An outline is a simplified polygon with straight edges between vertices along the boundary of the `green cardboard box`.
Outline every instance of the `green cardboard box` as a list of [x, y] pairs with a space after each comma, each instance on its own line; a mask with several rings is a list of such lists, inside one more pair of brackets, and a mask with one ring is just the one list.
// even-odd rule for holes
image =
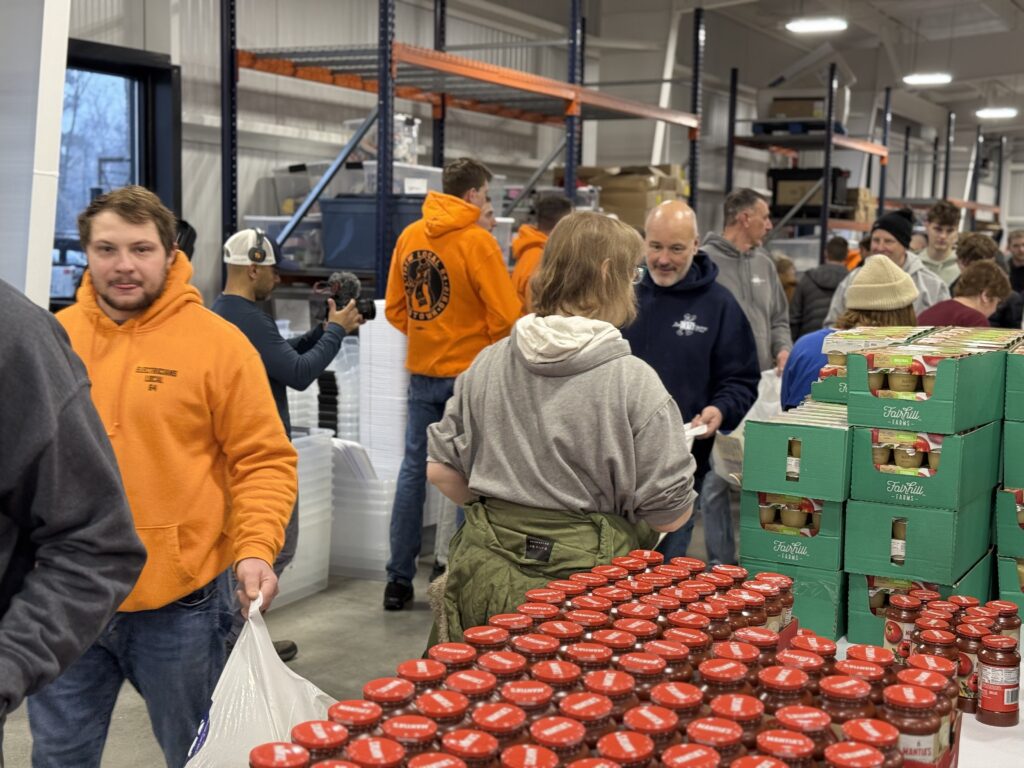
[[[843, 501], [849, 496], [851, 433], [848, 429], [806, 424], [748, 421], [744, 431], [743, 487], [760, 491], [832, 501]], [[789, 465], [788, 446], [790, 440], [799, 440], [802, 446], [798, 477], [794, 479], [786, 472]]]
[[1006, 358], [1005, 411], [1005, 420], [1024, 421], [1024, 344], [1015, 350], [1008, 353]]
[[[1000, 556], [1024, 558], [1024, 530], [1018, 521], [1017, 506], [1017, 493], [1012, 489], [999, 489], [996, 494], [996, 510], [995, 514], [996, 536], [996, 543]], [[1024, 491], [1018, 491], [1023, 497]]]
[[1017, 488], [1024, 488], [1024, 422], [1010, 421], [1004, 421], [1003, 458], [1003, 483], [1006, 487]]
[[1024, 591], [1021, 586], [1020, 577], [1018, 573], [1018, 563], [1024, 567], [1024, 557], [1020, 558], [1005, 556], [1000, 551], [997, 566], [997, 590], [1000, 599], [1012, 601], [1018, 605], [1024, 613]]
[[[990, 490], [965, 503], [957, 510], [932, 507], [900, 506], [851, 500], [847, 505], [844, 551], [845, 568], [850, 572], [951, 584], [957, 583], [991, 546], [991, 515], [993, 496]], [[905, 558], [901, 565], [891, 561], [893, 520], [906, 520]]]
[[784, 574], [793, 579], [794, 610], [793, 615], [799, 619], [800, 626], [809, 628], [819, 635], [833, 639], [841, 638], [845, 631], [846, 609], [846, 573], [841, 571], [828, 571], [757, 559], [741, 554], [741, 565], [749, 570], [751, 574], [763, 571], [771, 571]]
[[842, 570], [842, 552], [844, 506], [842, 502], [810, 500], [802, 499], [805, 505], [812, 505], [821, 512], [819, 531], [814, 535], [808, 535], [809, 529], [786, 528], [780, 524], [770, 524], [767, 529], [761, 523], [759, 511], [762, 501], [769, 502], [786, 497], [744, 490], [741, 497], [740, 532], [743, 552], [748, 556], [768, 562], [784, 562], [805, 567], [833, 571]]
[[[931, 582], [874, 577], [853, 573], [848, 574], [848, 607], [847, 638], [850, 643], [882, 645], [885, 616], [872, 613], [870, 605], [870, 595], [879, 590], [890, 593], [906, 593], [913, 589], [924, 588], [937, 590], [945, 598], [954, 593], [973, 596], [985, 603], [991, 593], [992, 570], [995, 558], [991, 550], [961, 579], [955, 585], [944, 585]], [[1017, 593], [1023, 598], [1024, 593]]]
[[918, 441], [941, 443], [941, 459], [938, 470], [929, 470], [927, 458], [920, 469], [905, 469], [890, 473], [879, 470], [873, 462], [872, 447], [876, 437], [897, 438], [900, 443], [914, 440], [919, 433], [908, 433], [859, 427], [854, 429], [851, 497], [860, 500], [892, 504], [956, 509], [968, 500], [990, 491], [999, 483], [1001, 422], [994, 422], [962, 434], [931, 437], [919, 436]]
[[816, 401], [830, 403], [843, 404], [847, 404], [848, 385], [846, 377], [831, 376], [811, 383], [811, 398]]
[[863, 354], [855, 353], [848, 356], [848, 418], [851, 425], [902, 429], [951, 435], [1002, 419], [1004, 404], [1006, 353], [1000, 349], [958, 358], [942, 360], [937, 366], [934, 393], [926, 399], [892, 399], [875, 397], [869, 390], [867, 359]]

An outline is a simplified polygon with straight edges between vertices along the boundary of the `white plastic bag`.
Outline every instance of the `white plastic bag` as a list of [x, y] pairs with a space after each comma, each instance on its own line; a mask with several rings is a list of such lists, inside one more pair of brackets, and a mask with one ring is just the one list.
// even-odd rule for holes
[[712, 456], [712, 469], [721, 477], [734, 486], [739, 486], [742, 473], [745, 422], [749, 419], [758, 420], [768, 419], [782, 413], [781, 400], [781, 377], [773, 368], [762, 372], [758, 387], [758, 396], [751, 408], [736, 429], [727, 435], [719, 433], [715, 438]]
[[247, 763], [250, 750], [259, 744], [272, 741], [290, 741], [291, 728], [300, 722], [326, 719], [328, 710], [336, 701], [311, 683], [293, 672], [279, 659], [259, 607], [262, 603], [262, 595], [251, 605], [249, 617], [227, 662], [214, 691], [210, 712], [202, 724], [190, 751], [186, 768], [233, 768]]

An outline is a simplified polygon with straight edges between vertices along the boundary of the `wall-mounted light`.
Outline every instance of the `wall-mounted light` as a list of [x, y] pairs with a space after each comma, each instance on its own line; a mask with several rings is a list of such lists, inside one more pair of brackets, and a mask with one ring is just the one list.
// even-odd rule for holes
[[1014, 107], [987, 107], [979, 109], [975, 112], [975, 116], [981, 119], [1011, 119], [1017, 117], [1018, 113], [1018, 109]]
[[802, 17], [790, 21], [785, 25], [788, 31], [798, 34], [816, 34], [842, 32], [848, 28], [848, 24], [845, 19], [837, 17]]
[[913, 86], [937, 86], [946, 85], [952, 82], [952, 75], [944, 72], [933, 72], [931, 73], [915, 73], [904, 76], [903, 81], [905, 84]]

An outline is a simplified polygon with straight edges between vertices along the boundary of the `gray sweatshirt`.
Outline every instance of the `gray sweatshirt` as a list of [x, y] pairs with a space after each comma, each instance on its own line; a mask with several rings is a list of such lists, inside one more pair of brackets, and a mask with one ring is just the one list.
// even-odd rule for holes
[[429, 459], [449, 465], [465, 476], [472, 491], [480, 495], [538, 508], [613, 513], [659, 526], [674, 522], [694, 504], [693, 476], [696, 464], [687, 447], [680, 412], [653, 368], [631, 354], [629, 344], [610, 324], [582, 319], [528, 315], [517, 322], [510, 337], [485, 348], [466, 372], [459, 376], [441, 421], [428, 428]]
[[22, 699], [56, 678], [91, 645], [135, 583], [146, 559], [126, 500], [114, 453], [91, 400], [85, 367], [71, 349], [65, 333], [53, 316], [32, 304], [9, 284], [0, 281], [0, 446], [0, 722]]
[[748, 319], [757, 345], [760, 370], [764, 371], [775, 367], [775, 359], [780, 351], [792, 349], [792, 343], [788, 303], [772, 258], [761, 248], [754, 248], [742, 253], [729, 241], [719, 234], [708, 233], [702, 247], [719, 268], [717, 281], [731, 291]]

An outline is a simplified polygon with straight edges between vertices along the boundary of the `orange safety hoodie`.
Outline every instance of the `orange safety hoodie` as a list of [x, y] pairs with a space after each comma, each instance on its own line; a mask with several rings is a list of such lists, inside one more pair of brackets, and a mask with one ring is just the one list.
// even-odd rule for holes
[[517, 235], [512, 244], [512, 252], [516, 265], [512, 273], [512, 282], [523, 306], [524, 313], [529, 311], [530, 294], [529, 289], [529, 282], [540, 263], [544, 248], [549, 235], [529, 225], [524, 224], [519, 227]]
[[460, 198], [430, 191], [423, 205], [423, 218], [409, 225], [399, 237], [393, 254], [386, 292], [386, 316], [389, 322], [408, 337], [407, 366], [410, 373], [440, 378], [454, 377], [466, 370], [483, 348], [505, 337], [520, 314], [520, 303], [513, 288], [497, 242], [491, 234], [477, 224], [481, 209]]
[[283, 544], [285, 527], [293, 508], [297, 487], [297, 454], [283, 431], [260, 356], [237, 328], [204, 307], [198, 290], [189, 284], [193, 269], [183, 253], [177, 252], [162, 295], [142, 314], [118, 325], [100, 309], [88, 270], [77, 294], [77, 303], [57, 315], [87, 369], [92, 385], [91, 396], [113, 445], [138, 534], [149, 555], [136, 586], [118, 610], [130, 612], [160, 608], [204, 586], [237, 561], [254, 556], [272, 564]]

